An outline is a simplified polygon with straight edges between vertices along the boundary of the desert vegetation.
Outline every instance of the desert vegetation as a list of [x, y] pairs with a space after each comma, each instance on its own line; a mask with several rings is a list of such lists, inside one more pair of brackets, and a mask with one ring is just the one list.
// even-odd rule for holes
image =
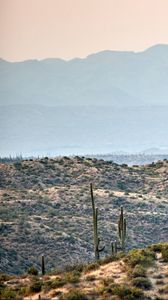
[[110, 161], [98, 160], [94, 158], [77, 157], [71, 158], [65, 157], [53, 159], [46, 158], [20, 160], [0, 164], [0, 221], [1, 243], [0, 253], [1, 263], [1, 271], [13, 274], [23, 274], [33, 266], [39, 271], [41, 270], [41, 257], [44, 253], [46, 271], [63, 268], [75, 264], [92, 262], [94, 258], [93, 231], [93, 220], [90, 190], [90, 183], [93, 182], [94, 197], [96, 205], [99, 211], [98, 222], [98, 236], [100, 240], [100, 247], [105, 246], [104, 252], [100, 253], [101, 258], [111, 255], [111, 243], [118, 239], [118, 219], [122, 205], [127, 221], [127, 230], [126, 251], [133, 248], [137, 248], [167, 240], [168, 231], [167, 204], [168, 183], [167, 179], [168, 169], [168, 160], [160, 161], [143, 166], [137, 166], [118, 165]]
[[68, 270], [61, 271], [55, 270], [42, 276], [42, 275], [28, 273], [21, 276], [12, 275], [12, 276], [1, 274], [0, 279], [0, 295], [1, 299], [16, 299], [20, 300], [37, 299], [49, 300], [54, 299], [65, 300], [100, 299], [98, 300], [111, 299], [121, 300], [152, 299], [167, 299], [168, 273], [168, 266], [162, 254], [163, 252], [168, 250], [168, 244], [162, 243], [163, 244], [153, 245], [143, 249], [137, 249], [131, 250], [127, 253], [117, 254], [114, 256], [110, 256], [105, 259], [101, 259], [96, 262], [85, 265], [75, 265]]

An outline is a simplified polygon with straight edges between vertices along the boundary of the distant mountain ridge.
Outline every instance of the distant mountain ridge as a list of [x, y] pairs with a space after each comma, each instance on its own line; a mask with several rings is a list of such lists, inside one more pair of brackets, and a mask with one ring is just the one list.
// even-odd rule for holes
[[0, 60], [0, 105], [13, 104], [43, 104], [51, 106], [62, 105], [103, 105], [121, 107], [126, 106], [153, 105], [167, 105], [168, 93], [168, 45], [156, 45], [142, 52], [104, 51], [94, 54], [89, 55], [84, 59], [75, 59], [68, 61], [57, 59], [31, 60], [13, 63]]
[[24, 156], [85, 154], [104, 154], [122, 151], [130, 153], [141, 152], [149, 148], [157, 148], [161, 149], [159, 153], [163, 154], [162, 149], [168, 149], [167, 135], [168, 125], [168, 45], [156, 45], [142, 52], [104, 51], [90, 55], [84, 59], [75, 59], [68, 61], [57, 59], [32, 60], [12, 63], [0, 59], [0, 156], [15, 155], [20, 153]]

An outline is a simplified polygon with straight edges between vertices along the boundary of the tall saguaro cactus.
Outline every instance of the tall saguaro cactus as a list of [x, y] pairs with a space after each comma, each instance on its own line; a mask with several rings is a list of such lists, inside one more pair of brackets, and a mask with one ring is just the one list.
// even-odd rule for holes
[[41, 260], [41, 265], [42, 275], [45, 275], [45, 264], [44, 255], [42, 255]]
[[121, 207], [121, 210], [118, 223], [118, 232], [119, 238], [121, 245], [122, 251], [125, 251], [125, 247], [126, 235], [126, 219], [124, 218], [123, 207]]
[[91, 197], [92, 203], [93, 219], [93, 224], [94, 240], [94, 247], [95, 259], [98, 260], [99, 260], [100, 255], [98, 254], [104, 250], [105, 246], [101, 248], [99, 248], [100, 239], [98, 237], [98, 208], [95, 208], [95, 205], [93, 193], [93, 186], [91, 182], [90, 187]]

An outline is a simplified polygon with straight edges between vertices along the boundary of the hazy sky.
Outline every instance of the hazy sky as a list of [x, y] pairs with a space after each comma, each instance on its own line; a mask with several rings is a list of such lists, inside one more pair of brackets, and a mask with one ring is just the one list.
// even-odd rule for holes
[[91, 53], [100, 51], [106, 49], [129, 50], [140, 51], [152, 45], [160, 43], [164, 43], [168, 44], [168, 0], [0, 0], [0, 57], [11, 61], [37, 58], [58, 57], [68, 59], [75, 57], [84, 57]]

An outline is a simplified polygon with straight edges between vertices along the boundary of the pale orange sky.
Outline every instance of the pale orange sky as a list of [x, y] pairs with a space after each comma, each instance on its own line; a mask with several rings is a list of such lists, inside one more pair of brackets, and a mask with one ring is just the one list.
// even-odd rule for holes
[[56, 57], [68, 59], [76, 57], [84, 57], [91, 53], [97, 52], [105, 49], [124, 50], [131, 50], [140, 51], [155, 44], [162, 43], [168, 44], [168, 0], [0, 0], [0, 57], [12, 61], [17, 61], [36, 58], [40, 59], [50, 57]]

